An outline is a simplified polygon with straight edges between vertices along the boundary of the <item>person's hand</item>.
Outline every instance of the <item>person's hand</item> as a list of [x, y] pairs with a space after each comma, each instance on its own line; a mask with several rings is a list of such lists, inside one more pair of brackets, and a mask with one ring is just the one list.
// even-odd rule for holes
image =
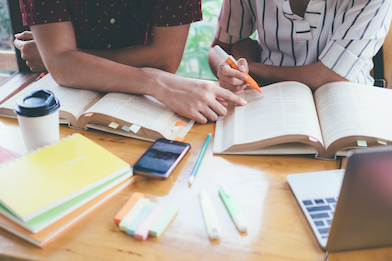
[[234, 93], [239, 94], [245, 89], [247, 85], [246, 81], [247, 77], [243, 72], [247, 72], [247, 74], [249, 70], [247, 61], [243, 58], [242, 58], [237, 61], [239, 68], [239, 70], [234, 69], [232, 68], [226, 63], [221, 64], [217, 72], [217, 78], [218, 76], [220, 86], [229, 90], [233, 92]]
[[181, 115], [203, 124], [208, 122], [208, 120], [215, 121], [219, 118], [217, 117], [226, 115], [227, 111], [228, 102], [231, 102], [237, 105], [245, 105], [246, 101], [228, 90], [222, 88], [211, 82], [186, 78], [183, 78], [179, 81], [173, 81], [171, 87], [162, 92], [157, 98], [172, 110]]
[[31, 71], [36, 72], [46, 72], [47, 70], [43, 62], [32, 33], [29, 31], [24, 31], [24, 32], [16, 34], [15, 33], [15, 38], [14, 43], [15, 47], [20, 50], [21, 54], [21, 58], [26, 61], [26, 65], [30, 68]]

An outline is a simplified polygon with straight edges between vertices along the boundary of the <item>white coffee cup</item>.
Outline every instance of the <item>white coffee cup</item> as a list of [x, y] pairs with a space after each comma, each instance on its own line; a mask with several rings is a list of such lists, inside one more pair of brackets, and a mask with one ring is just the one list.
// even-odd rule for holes
[[60, 104], [58, 100], [50, 90], [37, 90], [24, 97], [20, 97], [15, 105], [14, 111], [17, 115], [18, 121], [27, 151], [31, 151], [36, 149], [59, 141], [59, 110]]

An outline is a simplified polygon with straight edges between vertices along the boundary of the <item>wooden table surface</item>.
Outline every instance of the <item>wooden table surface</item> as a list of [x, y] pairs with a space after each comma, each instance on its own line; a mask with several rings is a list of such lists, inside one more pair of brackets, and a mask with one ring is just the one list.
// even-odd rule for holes
[[[340, 167], [341, 160], [317, 160], [309, 156], [254, 156], [212, 155], [212, 143], [208, 148], [192, 187], [188, 188], [188, 179], [199, 152], [208, 133], [214, 133], [214, 124], [195, 125], [185, 137], [185, 142], [191, 143], [191, 150], [168, 180], [156, 180], [136, 175], [136, 182], [89, 215], [51, 244], [42, 250], [0, 229], [0, 260], [95, 260], [262, 260], [325, 260], [325, 254], [318, 245], [307, 223], [294, 198], [285, 177], [291, 173], [333, 169]], [[142, 192], [155, 203], [176, 203], [179, 207], [179, 213], [163, 235], [159, 238], [149, 238], [145, 241], [139, 241], [119, 230], [113, 221], [113, 217], [133, 192]], [[61, 126], [61, 137], [77, 132], [84, 135], [133, 165], [151, 143], [92, 130], [83, 131]], [[248, 222], [248, 232], [244, 234], [237, 230], [219, 196], [218, 189], [221, 184], [229, 185], [241, 207]], [[206, 230], [199, 201], [199, 191], [204, 188], [209, 195], [216, 209], [221, 231], [221, 240], [209, 240]], [[24, 151], [23, 143], [17, 121], [0, 117], [0, 146], [20, 152]], [[336, 253], [329, 253], [328, 260], [392, 260], [392, 247]]]

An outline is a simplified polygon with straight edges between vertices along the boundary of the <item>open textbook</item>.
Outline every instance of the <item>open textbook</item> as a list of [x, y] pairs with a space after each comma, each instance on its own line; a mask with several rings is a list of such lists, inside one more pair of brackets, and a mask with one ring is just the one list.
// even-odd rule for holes
[[263, 87], [261, 94], [253, 90], [245, 90], [244, 97], [249, 103], [245, 106], [232, 106], [227, 115], [218, 119], [216, 126], [213, 152], [217, 154], [249, 154], [268, 155], [291, 154], [315, 154], [317, 158], [334, 158], [338, 155], [344, 155], [350, 148], [392, 144], [392, 90], [346, 82], [329, 83], [321, 87], [313, 94], [310, 88], [299, 82], [282, 82]]
[[91, 128], [139, 139], [153, 141], [158, 138], [174, 139], [178, 137], [184, 137], [185, 135], [193, 125], [194, 121], [188, 119], [180, 116], [152, 97], [148, 96], [119, 93], [105, 93], [94, 91], [71, 88], [58, 85], [53, 79], [49, 74], [39, 80], [34, 82], [12, 97], [0, 104], [0, 115], [8, 117], [16, 118], [16, 114], [12, 111], [18, 98], [38, 89], [46, 89], [53, 92], [60, 102], [60, 123], [67, 124], [71, 127], [84, 129]]

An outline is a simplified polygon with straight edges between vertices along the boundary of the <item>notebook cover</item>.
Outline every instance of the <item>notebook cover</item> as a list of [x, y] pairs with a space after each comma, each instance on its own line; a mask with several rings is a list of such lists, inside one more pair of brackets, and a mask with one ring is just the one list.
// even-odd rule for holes
[[70, 200], [61, 205], [55, 207], [41, 215], [26, 222], [23, 222], [10, 212], [6, 208], [0, 204], [0, 214], [1, 214], [33, 233], [36, 233], [40, 231], [70, 213], [106, 191], [132, 176], [132, 170], [118, 177], [105, 183]]
[[28, 221], [69, 200], [104, 183], [109, 180], [130, 170], [130, 165], [102, 147], [80, 134], [74, 134], [50, 146], [44, 147], [33, 152], [10, 161], [0, 166], [0, 203], [24, 222]]
[[110, 199], [117, 194], [122, 190], [134, 182], [134, 177], [131, 177], [105, 192], [86, 204], [71, 213], [43, 230], [37, 233], [32, 233], [15, 223], [8, 219], [4, 216], [0, 214], [0, 227], [9, 232], [41, 248], [43, 248], [52, 242], [62, 234], [76, 224], [94, 210]]

